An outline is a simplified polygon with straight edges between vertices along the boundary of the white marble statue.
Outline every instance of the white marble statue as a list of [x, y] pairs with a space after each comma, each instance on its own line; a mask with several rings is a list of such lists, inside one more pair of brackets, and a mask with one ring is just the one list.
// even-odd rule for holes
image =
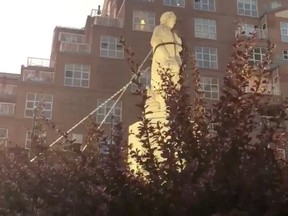
[[162, 68], [170, 68], [174, 76], [173, 81], [177, 82], [179, 78], [178, 77], [179, 72], [182, 62], [179, 53], [182, 49], [182, 42], [180, 37], [176, 33], [172, 31], [176, 22], [176, 16], [172, 11], [167, 11], [161, 15], [160, 20], [160, 24], [154, 28], [153, 34], [150, 42], [153, 49], [153, 57], [151, 71], [151, 83], [152, 89], [158, 87], [161, 82], [159, 72], [161, 73]]
[[[151, 70], [151, 88], [147, 88], [147, 94], [150, 98], [146, 100], [147, 107], [145, 117], [151, 120], [151, 124], [160, 124], [162, 128], [160, 132], [163, 132], [169, 128], [169, 124], [167, 124], [167, 107], [163, 96], [166, 96], [158, 92], [161, 87], [161, 77], [159, 73], [163, 72], [162, 68], [170, 68], [169, 72], [174, 75], [172, 79], [175, 84], [178, 82], [180, 69], [182, 62], [179, 53], [182, 49], [182, 42], [178, 35], [174, 32], [172, 30], [176, 22], [176, 15], [172, 12], [167, 12], [163, 13], [160, 19], [160, 24], [154, 28], [153, 34], [151, 40], [151, 45], [153, 48], [153, 58]], [[129, 143], [133, 143], [133, 149], [145, 152], [144, 151], [142, 144], [135, 134], [139, 134], [139, 126], [143, 123], [139, 121], [129, 126], [129, 130], [131, 133], [129, 136]], [[158, 161], [162, 161], [161, 153], [157, 139], [153, 139], [153, 134], [148, 134], [152, 136], [151, 137], [150, 142], [152, 146], [156, 148], [155, 155]], [[139, 168], [134, 158], [130, 157], [127, 159], [130, 163], [130, 168], [141, 172], [146, 175], [145, 171]]]
[[169, 11], [162, 14], [160, 18], [160, 24], [154, 28], [153, 34], [150, 42], [153, 49], [153, 57], [151, 69], [151, 88], [147, 91], [149, 98], [146, 102], [149, 111], [152, 111], [151, 118], [163, 119], [166, 115], [166, 104], [164, 99], [161, 95], [158, 90], [160, 89], [162, 80], [160, 74], [169, 67], [169, 73], [173, 74], [172, 81], [176, 84], [179, 79], [179, 73], [182, 62], [180, 57], [180, 53], [182, 49], [182, 42], [180, 37], [172, 30], [176, 22], [176, 15], [172, 12]]

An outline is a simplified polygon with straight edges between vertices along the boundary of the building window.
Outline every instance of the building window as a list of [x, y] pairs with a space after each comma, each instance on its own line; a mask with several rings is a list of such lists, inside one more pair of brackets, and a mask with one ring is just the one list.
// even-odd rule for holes
[[[138, 81], [139, 82], [142, 84], [142, 88], [145, 89], [146, 87], [150, 87], [151, 85], [151, 72], [150, 68], [146, 68], [148, 69], [142, 71]], [[135, 93], [138, 88], [138, 86], [134, 83], [132, 83], [131, 86], [131, 92]]]
[[123, 46], [120, 42], [119, 38], [111, 36], [101, 36], [100, 43], [100, 56], [103, 57], [110, 58], [114, 58], [123, 59], [124, 57], [124, 51]]
[[[122, 102], [120, 101], [119, 100], [112, 110], [105, 120], [104, 123], [110, 124], [112, 122], [115, 124], [121, 122], [122, 116]], [[109, 111], [113, 106], [113, 104], [117, 101], [113, 100], [111, 100], [98, 109], [96, 117], [97, 124], [102, 122]], [[97, 102], [97, 107], [98, 107], [105, 102], [105, 99], [98, 99]]]
[[240, 15], [256, 17], [258, 16], [258, 9], [257, 0], [237, 0], [237, 11], [238, 15]]
[[271, 94], [275, 95], [279, 95], [281, 94], [280, 87], [280, 79], [279, 75], [277, 75], [272, 78], [272, 83], [270, 84]]
[[0, 102], [0, 116], [13, 116], [14, 114], [15, 107], [15, 103], [10, 103]]
[[185, 0], [163, 0], [163, 5], [169, 6], [182, 7], [184, 8], [185, 6]]
[[216, 40], [217, 35], [216, 30], [216, 21], [211, 19], [194, 18], [194, 24], [195, 36], [196, 38], [200, 38], [211, 39]]
[[32, 131], [33, 130], [27, 130], [26, 133], [25, 145], [25, 149], [30, 149], [31, 145]]
[[288, 50], [283, 50], [283, 58], [284, 60], [288, 60]]
[[198, 10], [209, 11], [215, 11], [215, 0], [194, 0], [194, 9]]
[[147, 11], [143, 11], [133, 10], [133, 30], [141, 31], [152, 32], [155, 26], [155, 13], [153, 12]]
[[271, 9], [276, 9], [281, 7], [282, 6], [281, 2], [276, 1], [272, 1], [271, 4]]
[[266, 55], [266, 48], [262, 47], [258, 47], [258, 48], [253, 49], [252, 55], [250, 61], [251, 62], [254, 64], [256, 64], [261, 63], [264, 59]]
[[288, 22], [280, 22], [281, 34], [281, 40], [284, 42], [288, 42]]
[[89, 88], [90, 72], [90, 67], [89, 65], [75, 64], [65, 64], [65, 69], [64, 86], [79, 87]]
[[0, 128], [0, 146], [4, 146], [2, 145], [6, 146], [7, 145], [8, 133], [8, 129], [4, 128]]
[[45, 118], [50, 119], [52, 118], [53, 97], [53, 95], [51, 94], [32, 93], [26, 93], [26, 94], [25, 113], [25, 115], [24, 113], [25, 118], [33, 118], [34, 114], [34, 109], [40, 106], [43, 106], [43, 111]]
[[4, 95], [9, 96], [16, 95], [17, 87], [16, 85], [10, 85], [0, 84], [0, 95]]
[[200, 77], [200, 90], [202, 93], [202, 98], [209, 99], [218, 100], [219, 98], [219, 85], [218, 78], [212, 77]]
[[196, 47], [195, 48], [195, 52], [196, 66], [202, 68], [206, 68], [217, 69], [218, 67], [217, 52], [217, 48], [216, 48], [198, 46]]
[[71, 141], [73, 141], [74, 144], [82, 144], [83, 142], [83, 134], [75, 133], [70, 133], [72, 134], [68, 134], [70, 135], [68, 136]]

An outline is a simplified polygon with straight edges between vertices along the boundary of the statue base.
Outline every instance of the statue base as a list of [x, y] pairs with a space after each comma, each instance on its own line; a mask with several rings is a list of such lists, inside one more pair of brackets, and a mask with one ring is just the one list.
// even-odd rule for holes
[[[157, 123], [161, 124], [162, 127], [165, 123], [167, 118], [167, 113], [164, 99], [161, 95], [150, 89], [149, 88], [147, 93], [149, 97], [146, 102], [145, 106], [147, 106], [146, 111], [147, 112], [149, 112], [145, 117], [150, 120], [151, 124], [156, 126]], [[137, 164], [135, 160], [135, 159], [131, 157], [131, 153], [129, 152], [137, 150], [143, 153], [142, 143], [140, 141], [136, 136], [136, 134], [139, 134], [139, 127], [141, 126], [141, 122], [139, 121], [129, 126], [129, 132], [128, 143], [132, 145], [132, 149], [128, 151], [128, 162], [130, 163], [130, 167], [131, 171], [132, 169], [138, 172], [142, 170], [137, 167]], [[149, 137], [151, 137], [150, 143], [151, 143], [153, 147], [157, 147], [158, 143], [153, 140], [153, 135], [149, 133]], [[161, 160], [160, 151], [158, 155], [156, 150], [156, 155], [159, 160]], [[165, 127], [163, 127], [163, 131], [165, 130]]]

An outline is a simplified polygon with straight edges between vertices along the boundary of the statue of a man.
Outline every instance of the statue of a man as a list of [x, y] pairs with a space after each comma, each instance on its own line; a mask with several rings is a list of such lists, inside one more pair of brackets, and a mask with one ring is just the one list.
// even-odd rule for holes
[[161, 77], [160, 79], [159, 71], [161, 73], [162, 68], [169, 68], [174, 76], [173, 80], [177, 82], [179, 78], [178, 77], [179, 72], [182, 62], [179, 54], [182, 50], [182, 42], [180, 37], [174, 32], [172, 30], [176, 22], [176, 16], [172, 11], [167, 11], [161, 15], [160, 20], [160, 24], [154, 28], [153, 34], [150, 42], [153, 49], [153, 58], [151, 70], [151, 87], [157, 88], [161, 82]]

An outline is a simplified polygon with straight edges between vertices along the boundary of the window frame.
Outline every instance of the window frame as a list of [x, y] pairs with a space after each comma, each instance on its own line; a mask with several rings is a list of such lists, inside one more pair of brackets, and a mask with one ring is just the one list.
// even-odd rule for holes
[[[96, 121], [97, 123], [101, 123], [113, 105], [116, 101], [117, 100], [111, 100], [106, 103], [102, 106], [100, 107], [106, 100], [102, 98], [98, 98], [97, 101], [97, 107], [99, 107], [99, 108], [96, 113]], [[110, 124], [111, 122], [111, 113], [113, 113], [114, 118], [114, 122], [112, 123], [116, 124], [122, 121], [122, 117], [123, 111], [122, 113], [123, 105], [122, 101], [118, 101], [114, 108], [113, 109], [110, 113], [110, 114], [103, 123], [106, 124]], [[119, 120], [115, 121], [115, 117], [119, 118]], [[117, 110], [119, 110], [119, 115], [116, 114]]]
[[[146, 32], [153, 32], [154, 28], [156, 23], [155, 20], [156, 15], [155, 12], [151, 11], [137, 10], [133, 10], [132, 21], [132, 30]], [[141, 24], [141, 22], [143, 19], [145, 24]], [[139, 19], [139, 22], [135, 22], [136, 19]], [[153, 17], [149, 17], [149, 12], [150, 14]], [[154, 23], [152, 25], [150, 22], [150, 21]], [[141, 29], [141, 27], [142, 26], [145, 28]], [[136, 14], [137, 13], [139, 14]]]
[[[194, 18], [194, 34], [195, 38], [200, 38], [204, 39], [217, 40], [217, 23], [215, 19], [199, 18]], [[214, 27], [215, 31], [213, 32], [211, 32], [211, 28]], [[204, 28], [204, 30], [206, 29], [208, 31], [203, 31]], [[203, 36], [203, 35], [207, 35], [208, 36]], [[199, 28], [200, 30], [196, 29]], [[210, 24], [213, 23], [213, 25]]]
[[[101, 35], [100, 38], [100, 57], [106, 58], [119, 59], [124, 59], [124, 48], [122, 44], [120, 43], [120, 39], [114, 36], [105, 35]], [[107, 48], [103, 48], [104, 43], [105, 44], [107, 44]], [[117, 49], [119, 45], [119, 48], [121, 45], [121, 49], [119, 50]], [[115, 47], [115, 49], [111, 49], [111, 45], [113, 47]], [[113, 55], [109, 55], [112, 53], [113, 53]], [[119, 54], [121, 55], [118, 55]]]
[[[16, 104], [14, 103], [4, 102], [0, 102], [0, 108], [2, 104], [3, 105], [12, 105], [12, 113], [7, 114], [3, 113], [0, 112], [0, 116], [8, 116], [8, 117], [16, 115], [15, 114], [15, 110]], [[1, 108], [0, 110], [1, 112]]]
[[[0, 84], [0, 95], [3, 95], [12, 96], [17, 94], [17, 90], [18, 86], [17, 85], [9, 84]], [[10, 92], [11, 90], [11, 94]]]
[[[219, 79], [218, 77], [214, 77], [202, 76], [200, 78], [200, 83], [199, 81], [200, 87], [199, 91], [201, 92], [201, 96], [200, 97], [204, 99], [215, 100], [219, 100], [220, 96], [220, 90]], [[210, 90], [205, 90], [205, 85], [209, 85]], [[205, 96], [206, 93], [209, 93], [210, 95], [210, 97]], [[217, 98], [213, 97], [213, 94], [217, 94]], [[215, 92], [213, 89], [215, 86], [217, 89]], [[213, 79], [216, 80], [216, 83], [213, 82]], [[206, 80], [205, 81], [205, 82], [202, 81]]]
[[[259, 0], [237, 0], [237, 14], [241, 16], [257, 17], [259, 16], [258, 1]], [[253, 10], [253, 6], [257, 7], [255, 8], [257, 9]], [[249, 9], [246, 8], [247, 4], [249, 7]], [[244, 8], [240, 8], [240, 5], [244, 6], [242, 7]], [[245, 13], [247, 12], [250, 12], [250, 14]], [[256, 14], [253, 14], [253, 12], [256, 12]], [[243, 12], [240, 11], [244, 10], [243, 11]], [[255, 6], [254, 4], [255, 2]]]
[[[43, 97], [44, 95], [44, 100], [46, 96], [51, 97], [51, 102], [45, 102], [45, 99], [44, 102], [43, 112], [49, 113], [51, 114], [47, 117], [45, 114], [45, 118], [50, 119], [52, 119], [53, 111], [53, 105], [54, 95], [49, 93], [40, 93], [30, 92], [26, 92], [25, 108], [24, 111], [24, 118], [33, 118], [34, 116], [34, 109], [38, 106], [37, 103], [41, 103], [43, 101], [39, 101], [37, 100], [37, 96], [39, 97]], [[51, 108], [52, 109], [49, 109], [45, 108], [45, 104], [50, 104]], [[34, 100], [28, 99], [29, 98], [28, 94], [32, 95], [33, 93]], [[27, 111], [32, 111], [32, 116], [28, 115], [27, 116]], [[33, 104], [33, 108], [29, 108], [27, 105], [32, 103]]]
[[[218, 49], [214, 47], [200, 46], [195, 46], [194, 51], [195, 51], [195, 55], [196, 65], [198, 68], [206, 68], [210, 69], [217, 70], [219, 66], [218, 63]], [[205, 62], [208, 62], [209, 66], [205, 66]], [[209, 53], [205, 52], [205, 49], [208, 49]], [[208, 56], [209, 60], [205, 59], [205, 56]], [[197, 51], [197, 49], [200, 49], [201, 47], [201, 52]], [[212, 50], [215, 51], [215, 54], [211, 52]], [[216, 60], [212, 60], [212, 57], [216, 58], [214, 59]], [[200, 56], [201, 54], [201, 59], [199, 58]]]
[[[249, 61], [254, 63], [252, 64], [258, 64], [262, 62], [263, 62], [263, 60], [265, 57], [266, 56], [267, 48], [263, 47], [255, 47], [252, 52], [251, 59]], [[260, 57], [260, 60], [259, 60], [255, 58], [256, 56], [256, 55]], [[256, 53], [255, 50], [256, 50], [258, 49], [261, 51], [259, 52]]]
[[6, 136], [5, 137], [3, 136], [4, 137], [0, 136], [0, 144], [2, 144], [2, 141], [6, 147], [7, 144], [9, 131], [8, 128], [0, 128], [0, 135], [2, 135], [1, 130], [5, 131], [4, 130], [6, 131]]
[[[284, 42], [288, 42], [288, 22], [281, 21], [280, 24], [280, 29], [281, 41]], [[283, 31], [285, 31], [285, 34], [283, 34]]]
[[282, 50], [282, 56], [283, 60], [286, 60], [284, 61], [288, 60], [288, 50]]
[[[74, 87], [85, 88], [89, 88], [90, 86], [90, 73], [91, 69], [90, 65], [86, 64], [65, 64], [64, 69], [64, 86], [67, 87]], [[72, 72], [72, 76], [71, 77], [67, 76], [67, 72]], [[75, 76], [76, 73], [80, 73], [80, 78], [76, 77]], [[80, 85], [75, 85], [75, 80], [79, 81]], [[83, 81], [87, 81], [87, 86], [85, 86], [83, 85]], [[88, 75], [88, 78], [83, 78], [84, 73], [85, 74]], [[71, 82], [71, 84], [67, 84], [68, 80], [72, 81]], [[87, 69], [89, 70], [84, 70], [85, 67], [89, 68]]]
[[32, 130], [27, 130], [26, 132], [25, 145], [25, 149], [30, 149], [31, 148], [32, 136], [31, 138], [32, 134]]
[[[216, 10], [216, 4], [215, 0], [198, 0], [198, 2], [195, 1], [197, 0], [194, 0], [194, 2], [193, 6], [194, 10], [206, 11], [215, 12]], [[204, 7], [206, 4], [206, 10]], [[205, 1], [207, 2], [202, 2]], [[213, 2], [212, 4], [210, 3]], [[214, 9], [211, 9], [212, 8]]]
[[[138, 80], [142, 85], [143, 88], [150, 87], [151, 85], [151, 68], [150, 67], [146, 68], [147, 69], [141, 71], [141, 76], [138, 78], [141, 80]], [[132, 93], [136, 93], [136, 92], [138, 88], [138, 86], [134, 83], [132, 83], [131, 86], [131, 91]]]
[[[186, 3], [185, 1], [187, 0], [163, 0], [163, 5], [165, 6], [176, 7], [181, 8], [185, 8]], [[184, 3], [183, 4], [179, 3], [179, 1]], [[177, 5], [178, 4], [180, 5]]]

